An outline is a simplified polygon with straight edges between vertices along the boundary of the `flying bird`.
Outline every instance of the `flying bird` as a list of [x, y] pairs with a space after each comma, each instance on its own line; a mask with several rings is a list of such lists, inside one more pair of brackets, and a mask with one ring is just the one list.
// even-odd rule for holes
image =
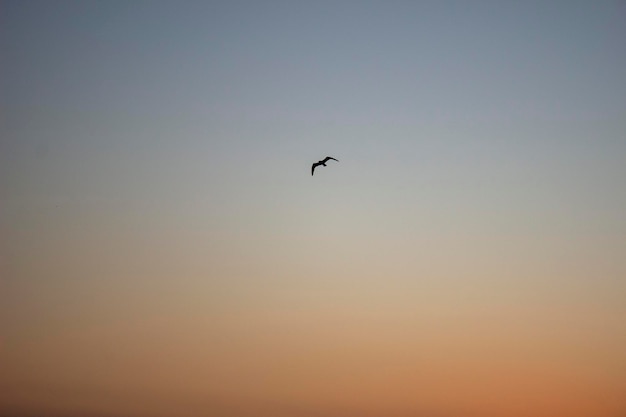
[[314, 171], [316, 167], [320, 165], [325, 166], [326, 166], [326, 162], [330, 160], [334, 160], [338, 162], [340, 162], [336, 159], [328, 156], [322, 160], [315, 163], [313, 163], [311, 170], [312, 176], [314, 173]]

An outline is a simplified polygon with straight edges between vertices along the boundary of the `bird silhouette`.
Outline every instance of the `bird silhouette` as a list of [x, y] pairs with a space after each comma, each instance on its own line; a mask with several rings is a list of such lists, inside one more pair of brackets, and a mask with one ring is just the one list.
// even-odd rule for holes
[[325, 166], [326, 166], [326, 162], [330, 160], [334, 160], [338, 162], [340, 162], [336, 159], [328, 156], [322, 160], [315, 163], [313, 163], [311, 170], [312, 176], [313, 176], [315, 168], [320, 165]]

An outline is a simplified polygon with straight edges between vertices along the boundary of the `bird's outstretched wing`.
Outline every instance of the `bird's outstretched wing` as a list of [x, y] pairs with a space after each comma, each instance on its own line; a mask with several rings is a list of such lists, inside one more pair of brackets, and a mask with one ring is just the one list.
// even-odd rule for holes
[[335, 160], [335, 161], [339, 162], [338, 160], [332, 157], [327, 156], [322, 162], [324, 163], [328, 161], [329, 160]]
[[321, 164], [318, 161], [317, 163], [313, 163], [312, 165], [311, 172], [312, 176], [313, 176], [315, 168], [319, 165]]

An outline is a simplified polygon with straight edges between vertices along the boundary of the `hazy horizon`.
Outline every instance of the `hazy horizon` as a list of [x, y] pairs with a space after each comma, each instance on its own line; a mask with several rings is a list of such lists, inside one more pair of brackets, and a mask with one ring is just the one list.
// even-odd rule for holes
[[[3, 1], [0, 6], [0, 416], [223, 417], [617, 417], [626, 413], [626, 10], [624, 1], [337, 1], [181, 1]], [[329, 155], [340, 160], [311, 174], [311, 164]]]

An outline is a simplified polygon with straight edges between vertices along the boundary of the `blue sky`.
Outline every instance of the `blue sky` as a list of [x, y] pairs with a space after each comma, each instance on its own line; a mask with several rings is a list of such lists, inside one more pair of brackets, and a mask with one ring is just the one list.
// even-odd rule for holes
[[[590, 318], [582, 331], [599, 339], [610, 361], [624, 347], [623, 328], [626, 263], [626, 25], [626, 7], [622, 1], [501, 2], [497, 1], [185, 2], [149, 1], [71, 2], [7, 1], [0, 8], [0, 265], [1, 315], [6, 349], [14, 364], [4, 384], [39, 378], [19, 353], [36, 342], [55, 346], [94, 323], [114, 328], [120, 315], [149, 320], [161, 314], [188, 314], [165, 330], [202, 329], [204, 317], [246, 311], [253, 317], [275, 307], [295, 315], [294, 326], [347, 309], [367, 314], [422, 316], [434, 310], [508, 318], [505, 306]], [[328, 154], [340, 160], [311, 174], [310, 165]], [[251, 388], [238, 396], [280, 398], [282, 391], [260, 393]], [[73, 387], [82, 376], [58, 370], [58, 379]], [[42, 347], [33, 354], [49, 366], [57, 361]], [[618, 382], [606, 389], [620, 391], [626, 374], [618, 368]], [[581, 353], [579, 361], [598, 365], [594, 358]], [[148, 356], [159, 352], [139, 341]], [[104, 353], [89, 344], [94, 359]], [[545, 338], [525, 332], [528, 341]], [[535, 320], [521, 314], [524, 325]], [[427, 320], [436, 328], [438, 315]]]

